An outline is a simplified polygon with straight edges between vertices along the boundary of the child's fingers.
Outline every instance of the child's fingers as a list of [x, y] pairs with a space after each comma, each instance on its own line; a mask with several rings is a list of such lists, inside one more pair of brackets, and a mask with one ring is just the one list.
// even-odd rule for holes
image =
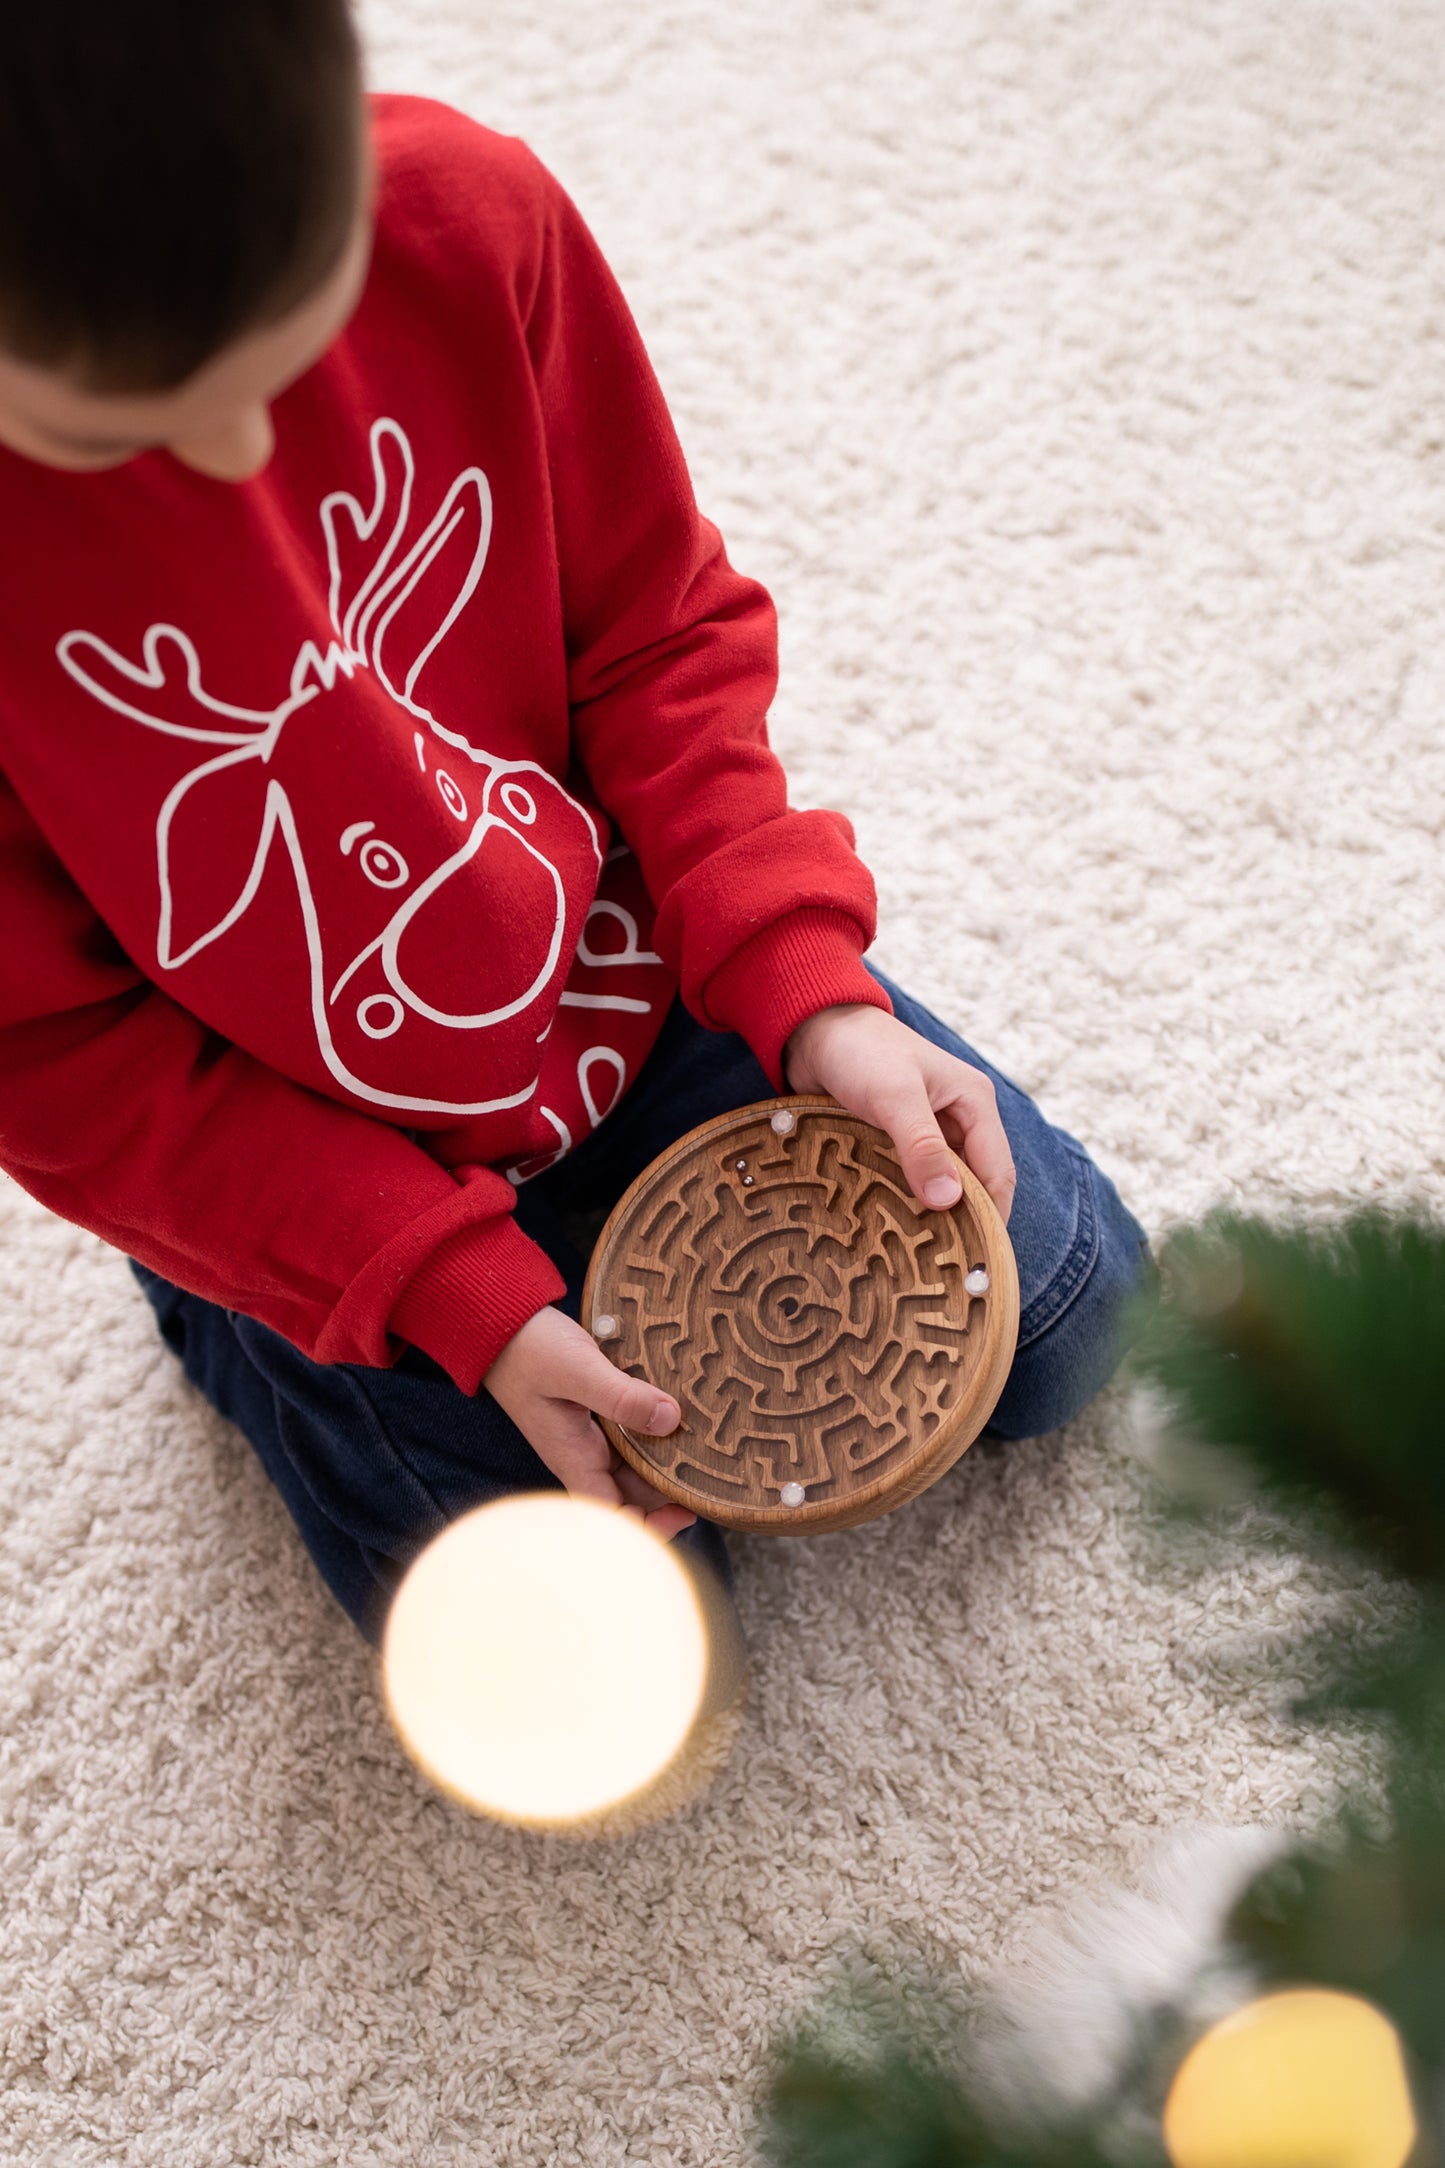
[[681, 1420], [681, 1410], [674, 1399], [644, 1381], [632, 1377], [615, 1366], [590, 1337], [578, 1330], [567, 1346], [553, 1390], [565, 1394], [589, 1410], [627, 1428], [651, 1435], [668, 1435]]
[[931, 1209], [948, 1209], [958, 1202], [962, 1189], [951, 1152], [921, 1073], [914, 1071], [893, 1076], [879, 1092], [875, 1117], [893, 1141], [903, 1173], [916, 1199]]
[[593, 1498], [607, 1505], [620, 1506], [626, 1501], [612, 1470], [613, 1453], [605, 1437], [583, 1408], [553, 1401], [532, 1410], [526, 1426], [527, 1439], [540, 1458], [571, 1495]]
[[570, 1492], [632, 1513], [664, 1541], [692, 1523], [696, 1515], [666, 1499], [620, 1459], [593, 1418], [594, 1412], [637, 1432], [658, 1435], [674, 1429], [682, 1416], [675, 1400], [614, 1367], [586, 1330], [553, 1306], [540, 1310], [516, 1333], [486, 1374], [485, 1387], [507, 1412], [543, 1463]]
[[957, 1150], [990, 1195], [1003, 1220], [1007, 1223], [1016, 1189], [1017, 1176], [1012, 1151], [997, 1108], [996, 1097], [988, 1079], [979, 1075], [979, 1083], [986, 1088], [986, 1098], [972, 1090], [938, 1108], [944, 1130], [953, 1134]]
[[694, 1523], [696, 1516], [693, 1511], [665, 1497], [618, 1455], [613, 1473], [627, 1506], [640, 1511], [649, 1530], [665, 1540]]
[[630, 1512], [663, 1541], [694, 1522], [694, 1512], [665, 1498], [612, 1449], [602, 1432], [581, 1407], [556, 1404], [557, 1416], [551, 1420], [544, 1414], [535, 1426], [534, 1449], [571, 1496], [589, 1497]]
[[962, 1191], [945, 1125], [952, 1131], [958, 1153], [985, 1187], [1006, 1222], [1017, 1183], [1012, 1154], [998, 1111], [993, 1088], [987, 1077], [961, 1063], [952, 1063], [963, 1083], [953, 1096], [937, 1107], [922, 1078], [893, 1086], [878, 1117], [894, 1142], [905, 1178], [916, 1198], [931, 1209], [948, 1209], [957, 1202]]
[[1007, 1220], [1016, 1184], [1013, 1161], [990, 1079], [980, 1070], [935, 1045], [896, 1018], [882, 1016], [877, 1009], [840, 1006], [807, 1020], [790, 1039], [786, 1075], [794, 1091], [827, 1090], [848, 1110], [887, 1130], [913, 1194], [929, 1209], [948, 1209], [958, 1202], [961, 1187], [940, 1112], [956, 1138], [959, 1152]]
[[570, 1495], [590, 1498], [630, 1513], [661, 1540], [668, 1540], [695, 1521], [695, 1513], [665, 1498], [613, 1451], [602, 1432], [580, 1406], [553, 1402], [554, 1414], [542, 1413], [534, 1424], [533, 1448]]
[[[536, 1447], [538, 1422], [575, 1424], [590, 1411], [647, 1434], [665, 1435], [677, 1426], [682, 1414], [674, 1399], [615, 1367], [584, 1327], [550, 1305], [533, 1316], [512, 1338], [485, 1376], [486, 1386]], [[594, 1428], [592, 1435], [603, 1452], [606, 1446]]]
[[[636, 1432], [661, 1436], [676, 1427], [681, 1412], [674, 1399], [616, 1369], [594, 1345], [581, 1344], [579, 1358], [583, 1374], [578, 1387], [590, 1409]], [[694, 1512], [666, 1498], [611, 1447], [596, 1424], [588, 1419], [586, 1445], [578, 1447], [579, 1454], [585, 1454], [586, 1495], [606, 1496], [596, 1483], [592, 1456], [599, 1451], [607, 1456], [609, 1489], [615, 1498], [661, 1540], [667, 1540], [696, 1521]], [[571, 1491], [580, 1487], [563, 1475]], [[553, 1461], [554, 1473], [564, 1473]]]
[[670, 1502], [661, 1509], [647, 1513], [645, 1517], [645, 1527], [661, 1540], [667, 1541], [694, 1523], [696, 1516], [688, 1509]]

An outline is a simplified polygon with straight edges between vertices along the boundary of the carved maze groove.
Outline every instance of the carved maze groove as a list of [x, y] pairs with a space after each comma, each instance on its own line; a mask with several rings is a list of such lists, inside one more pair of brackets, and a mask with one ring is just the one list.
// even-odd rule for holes
[[[836, 1108], [793, 1101], [767, 1104], [725, 1124], [705, 1124], [693, 1148], [666, 1155], [623, 1199], [603, 1235], [589, 1277], [587, 1314], [618, 1366], [671, 1392], [683, 1407], [683, 1426], [666, 1440], [616, 1432], [632, 1461], [713, 1518], [757, 1521], [760, 1509], [830, 1508], [834, 1520], [860, 1492], [900, 1479], [905, 1497], [924, 1485], [908, 1478], [959, 1426], [986, 1353], [981, 1340], [988, 1297], [965, 1288], [965, 1276], [989, 1265], [990, 1247], [967, 1199], [951, 1214], [917, 1208], [886, 1138]], [[778, 1104], [798, 1110], [791, 1134], [777, 1135], [769, 1119]]]

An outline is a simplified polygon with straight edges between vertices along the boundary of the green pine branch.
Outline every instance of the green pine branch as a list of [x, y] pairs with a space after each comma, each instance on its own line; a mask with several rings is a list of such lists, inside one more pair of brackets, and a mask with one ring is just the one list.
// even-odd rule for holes
[[[764, 2099], [760, 2136], [762, 2156], [770, 2168], [1120, 2168], [1121, 2154], [1112, 2134], [1112, 2106], [1081, 2115], [1042, 2116], [1025, 2130], [1007, 2124], [978, 2101], [963, 2076], [917, 2046], [875, 2026], [865, 2054], [850, 2056], [798, 2036], [780, 2046]], [[1163, 2150], [1137, 2140], [1128, 2149], [1129, 2168], [1164, 2168]]]
[[1329, 1226], [1284, 1227], [1223, 1211], [1170, 1237], [1162, 1253], [1163, 1289], [1135, 1305], [1129, 1319], [1133, 1366], [1163, 1393], [1177, 1435], [1230, 1455], [1291, 1515], [1329, 1528], [1337, 1541], [1422, 1584], [1445, 1588], [1445, 1229], [1415, 1214], [1394, 1215], [1372, 1206]]
[[1369, 1997], [1391, 2016], [1434, 2093], [1445, 2074], [1445, 1229], [1416, 1213], [1391, 1214], [1372, 1206], [1331, 1225], [1279, 1226], [1224, 1212], [1171, 1238], [1163, 1254], [1163, 1289], [1133, 1312], [1133, 1366], [1161, 1392], [1176, 1453], [1192, 1443], [1247, 1473], [1257, 1491], [1284, 1510], [1302, 1537], [1326, 1535], [1335, 1548], [1406, 1577], [1419, 1603], [1392, 1643], [1359, 1655], [1326, 1631], [1319, 1639], [1334, 1669], [1330, 1686], [1310, 1697], [1307, 1713], [1358, 1711], [1380, 1723], [1387, 1835], [1357, 1807], [1330, 1846], [1304, 1846], [1260, 1875], [1238, 1903], [1229, 1933], [1269, 1983], [1312, 1981]]
[[[1265, 1982], [1319, 1982], [1368, 1996], [1392, 2017], [1425, 2079], [1426, 2102], [1445, 2101], [1445, 1230], [1422, 1216], [1367, 1207], [1334, 1224], [1282, 1226], [1227, 1211], [1175, 1233], [1164, 1247], [1162, 1286], [1137, 1302], [1123, 1321], [1133, 1364], [1161, 1398], [1176, 1454], [1203, 1453], [1284, 1512], [1294, 1529], [1409, 1579], [1419, 1602], [1392, 1644], [1361, 1655], [1323, 1629], [1317, 1643], [1334, 1676], [1315, 1705], [1370, 1714], [1385, 1740], [1387, 1836], [1359, 1810], [1347, 1816], [1333, 1846], [1303, 1847], [1256, 1879], [1237, 1906], [1229, 1932]], [[1082, 2117], [1040, 2115], [1027, 2132], [1001, 2124], [960, 2073], [901, 2024], [879, 2026], [875, 2016], [861, 2052], [827, 2044], [826, 2031], [799, 2031], [778, 2047], [764, 2096], [759, 2139], [768, 2168], [1114, 2168], [1163, 2162], [1162, 2151], [1136, 2134], [1155, 2100], [1160, 2067], [1174, 2068], [1187, 2042], [1176, 2012], [1151, 2046], [1143, 2019], [1138, 2054], [1113, 2096]], [[950, 2012], [940, 1984], [938, 2009], [946, 2030]]]

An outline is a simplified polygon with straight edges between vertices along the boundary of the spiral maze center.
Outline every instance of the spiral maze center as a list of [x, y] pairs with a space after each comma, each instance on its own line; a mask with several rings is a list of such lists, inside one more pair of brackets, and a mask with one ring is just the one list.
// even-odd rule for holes
[[595, 1299], [618, 1328], [608, 1350], [623, 1368], [672, 1392], [683, 1408], [683, 1426], [669, 1438], [632, 1440], [658, 1469], [717, 1502], [779, 1501], [785, 1486], [802, 1486], [809, 1504], [853, 1493], [917, 1455], [964, 1396], [973, 1362], [969, 1323], [978, 1296], [966, 1289], [969, 1234], [954, 1215], [923, 1212], [914, 1204], [895, 1163], [863, 1138], [805, 1119], [783, 1137], [761, 1119], [702, 1154], [659, 1194], [644, 1194], [616, 1231]]

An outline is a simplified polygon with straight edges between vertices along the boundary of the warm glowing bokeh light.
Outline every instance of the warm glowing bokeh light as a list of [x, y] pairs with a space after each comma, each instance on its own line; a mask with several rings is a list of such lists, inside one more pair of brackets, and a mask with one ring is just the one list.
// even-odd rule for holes
[[707, 1633], [693, 1580], [676, 1554], [634, 1519], [594, 1502], [550, 1492], [507, 1497], [453, 1522], [412, 1564], [390, 1608], [383, 1646], [384, 1691], [394, 1724], [410, 1755], [441, 1788], [477, 1810], [505, 1820], [539, 1826], [576, 1821], [628, 1798], [669, 1764], [686, 1738], [700, 1705], [708, 1663]]
[[1164, 2113], [1164, 2138], [1174, 2168], [1403, 2168], [1417, 2140], [1416, 2122], [1398, 2036], [1383, 2014], [1362, 1999], [1327, 1989], [1298, 1989], [1272, 1994], [1247, 2005], [1202, 2036], [1178, 2070]]

